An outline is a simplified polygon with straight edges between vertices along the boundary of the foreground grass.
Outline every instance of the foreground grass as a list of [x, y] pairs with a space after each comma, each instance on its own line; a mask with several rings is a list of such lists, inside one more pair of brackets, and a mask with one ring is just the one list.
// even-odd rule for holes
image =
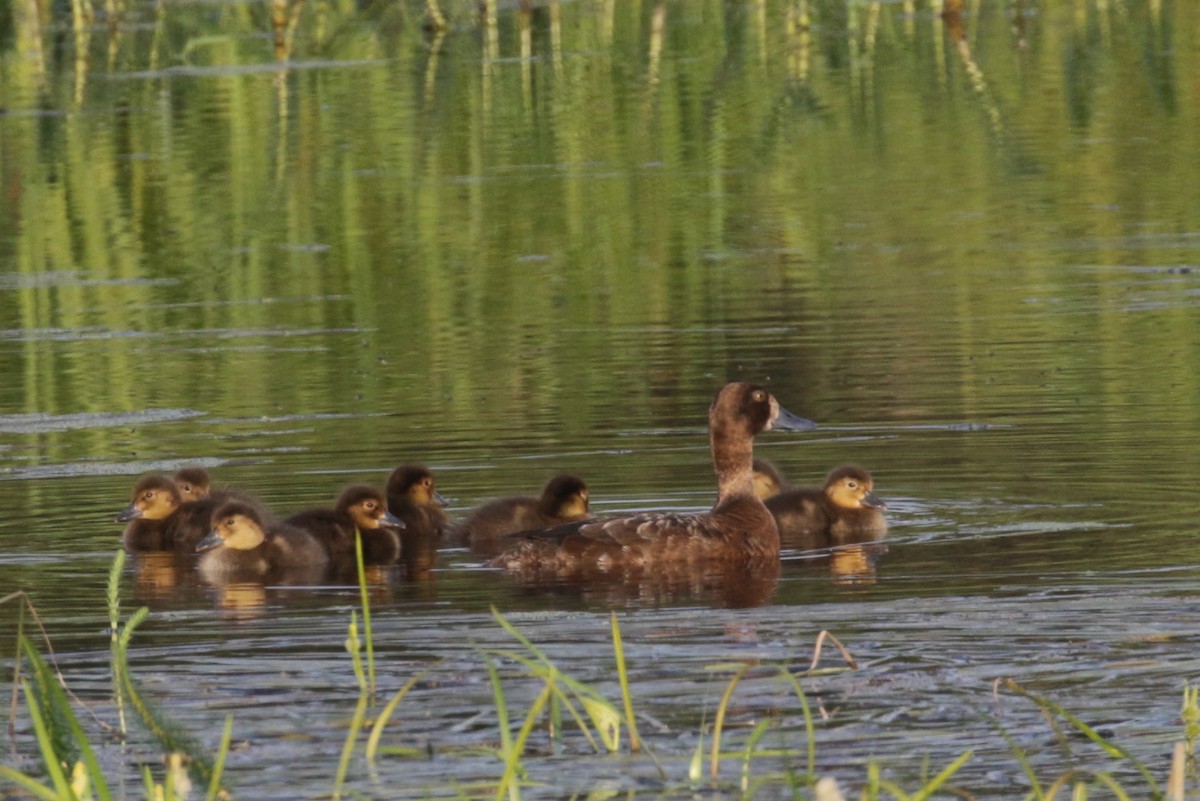
[[[617, 615], [611, 615], [613, 653], [621, 697], [615, 702], [559, 668], [549, 656], [493, 608], [495, 622], [515, 640], [515, 646], [480, 651], [491, 682], [500, 744], [495, 753], [499, 766], [494, 784], [456, 788], [460, 797], [518, 801], [528, 785], [525, 765], [530, 737], [538, 730], [558, 753], [568, 737], [580, 737], [596, 754], [629, 752], [653, 762], [665, 787], [700, 788], [706, 782], [750, 800], [767, 786], [782, 788], [791, 798], [836, 801], [845, 798], [834, 780], [819, 772], [816, 727], [802, 681], [808, 677], [857, 668], [847, 649], [824, 631], [818, 639], [813, 664], [799, 673], [780, 666], [770, 675], [793, 695], [804, 722], [804, 747], [760, 748], [762, 739], [778, 722], [770, 716], [758, 721], [735, 747], [727, 743], [725, 719], [736, 691], [753, 666], [744, 663], [710, 666], [730, 674], [709, 725], [703, 725], [686, 776], [670, 776], [639, 731]], [[41, 767], [31, 773], [0, 764], [0, 779], [33, 798], [61, 801], [86, 801], [130, 797], [125, 787], [115, 796], [91, 743], [95, 734], [85, 729], [75, 711], [87, 708], [73, 696], [54, 663], [52, 646], [34, 607], [22, 593], [14, 593], [0, 601], [20, 603], [11, 718], [15, 718], [22, 701]], [[130, 716], [161, 745], [165, 760], [157, 772], [143, 767], [143, 794], [150, 801], [172, 801], [201, 796], [207, 800], [233, 797], [222, 776], [234, 729], [233, 716], [227, 717], [216, 753], [212, 755], [145, 698], [127, 663], [128, 646], [137, 627], [150, 614], [144, 606], [122, 621], [118, 589], [124, 563], [124, 552], [118, 553], [109, 576], [108, 601], [111, 629], [111, 670], [117, 725], [93, 717], [94, 728], [124, 740]], [[1008, 731], [1000, 730], [1030, 784], [1026, 800], [1087, 799], [1089, 791], [1100, 791], [1104, 797], [1184, 800], [1187, 781], [1195, 782], [1195, 743], [1200, 734], [1200, 690], [1185, 688], [1181, 716], [1183, 725], [1164, 788], [1151, 769], [1128, 750], [1108, 740], [1056, 702], [1033, 693], [1011, 679], [996, 686], [1037, 705], [1068, 752], [1066, 733], [1085, 738], [1123, 766], [1133, 767], [1141, 779], [1133, 790], [1122, 786], [1111, 772], [1067, 769], [1049, 778], [1040, 777]], [[382, 734], [401, 702], [429, 671], [414, 676], [370, 717], [376, 702], [375, 666], [369, 603], [360, 547], [358, 555], [362, 610], [352, 612], [345, 641], [360, 690], [332, 781], [331, 798], [340, 801], [357, 754], [372, 774], [381, 755], [406, 755], [412, 750], [380, 748]], [[918, 801], [939, 793], [971, 798], [970, 793], [951, 784], [954, 776], [973, 756], [967, 750], [913, 791], [885, 779], [877, 763], [868, 763], [859, 796], [866, 801], [887, 798]], [[526, 709], [510, 709], [499, 664], [520, 668], [522, 679], [537, 682], [541, 688]], [[818, 668], [821, 645], [828, 637], [840, 648], [847, 667]], [[738, 763], [736, 787], [720, 783], [722, 762]], [[39, 626], [40, 639], [26, 635], [25, 614]]]

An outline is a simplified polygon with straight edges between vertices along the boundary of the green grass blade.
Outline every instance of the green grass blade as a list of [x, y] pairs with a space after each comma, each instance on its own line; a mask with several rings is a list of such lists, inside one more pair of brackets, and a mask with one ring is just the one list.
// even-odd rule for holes
[[375, 721], [368, 739], [366, 749], [366, 757], [369, 762], [375, 762], [379, 742], [383, 731], [395, 709], [400, 702], [417, 683], [429, 673], [428, 669], [412, 677], [388, 702]]
[[366, 693], [360, 693], [339, 760], [332, 795], [333, 801], [339, 801], [355, 745], [364, 720], [369, 699]]
[[807, 782], [811, 784], [816, 781], [816, 741], [814, 721], [806, 695], [797, 677], [785, 668], [780, 668], [780, 676], [791, 685], [800, 703], [805, 723], [805, 728], [807, 743], [807, 759], [806, 764]]
[[753, 753], [758, 742], [768, 729], [771, 722], [769, 718], [764, 718], [757, 723], [747, 739], [743, 754], [743, 760], [741, 780], [741, 787], [743, 794], [749, 796], [748, 792], [750, 780], [750, 769]]
[[637, 753], [641, 747], [641, 743], [634, 712], [627, 671], [627, 667], [620, 628], [617, 616], [614, 611], [611, 615], [611, 624], [613, 645], [625, 715], [626, 726], [629, 734], [631, 753]]
[[973, 750], [967, 750], [923, 787], [911, 796], [912, 801], [924, 801], [930, 797], [964, 765], [973, 755]]
[[23, 680], [22, 685], [30, 718], [43, 759], [45, 768], [60, 799], [73, 799], [74, 795], [67, 781], [53, 743], [36, 696], [30, 687], [28, 680]]
[[1027, 698], [1039, 706], [1063, 718], [1109, 755], [1126, 759], [1139, 771], [1150, 789], [1153, 796], [1161, 797], [1162, 793], [1157, 783], [1144, 763], [1122, 747], [1108, 741], [1091, 727], [1076, 716], [1050, 700], [1033, 694], [1011, 679], [1005, 679], [1005, 685], [1017, 694]]
[[710, 777], [717, 778], [719, 770], [721, 733], [727, 708], [735, 688], [751, 667], [749, 664], [743, 664], [729, 681], [718, 707], [713, 732], [713, 741], [711, 753]]
[[223, 732], [208, 789], [205, 797], [206, 801], [215, 801], [221, 791], [221, 778], [231, 743], [233, 726], [233, 717], [230, 713], [226, 718]]
[[48, 801], [60, 801], [61, 796], [50, 788], [37, 782], [33, 779], [6, 765], [0, 765], [0, 777], [22, 789], [34, 797]]
[[371, 614], [362, 547], [362, 538], [361, 533], [356, 526], [355, 537], [356, 563], [360, 591], [363, 623], [363, 635], [365, 642], [367, 658], [368, 692], [373, 697], [376, 691], [376, 677], [371, 620]]
[[512, 750], [512, 737], [507, 707], [500, 678], [497, 669], [489, 654], [484, 654], [486, 667], [492, 685], [499, 725], [502, 752], [506, 755]]
[[552, 685], [548, 683], [543, 689], [528, 712], [516, 739], [508, 749], [505, 755], [505, 769], [496, 790], [495, 801], [503, 801], [505, 794], [509, 795], [511, 801], [519, 801], [519, 789], [516, 778], [516, 774], [525, 745], [536, 721], [545, 707], [552, 693]]

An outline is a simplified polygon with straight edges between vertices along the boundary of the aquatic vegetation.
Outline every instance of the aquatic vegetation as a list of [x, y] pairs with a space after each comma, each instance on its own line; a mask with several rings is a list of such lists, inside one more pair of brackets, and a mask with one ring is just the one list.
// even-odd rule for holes
[[[594, 685], [563, 670], [551, 656], [498, 610], [491, 610], [497, 626], [516, 643], [512, 647], [482, 646], [477, 652], [490, 682], [499, 737], [495, 783], [456, 788], [461, 797], [518, 801], [543, 766], [530, 761], [570, 753], [575, 761], [622, 752], [644, 756], [655, 763], [663, 788], [727, 787], [732, 779], [743, 799], [763, 792], [832, 801], [845, 797], [833, 778], [822, 773], [819, 756], [819, 727], [804, 684], [815, 677], [860, 669], [850, 652], [827, 631], [816, 638], [813, 660], [802, 669], [748, 660], [709, 665], [712, 675], [728, 674], [715, 705], [711, 727], [702, 721], [687, 775], [677, 775], [655, 755], [655, 737], [646, 738], [639, 730], [620, 622], [615, 612], [610, 619], [613, 659], [620, 697], [614, 702]], [[1006, 678], [996, 688], [1033, 703], [1046, 718], [1071, 763], [1048, 780], [1038, 776], [1031, 759], [996, 722], [1029, 783], [1028, 801], [1053, 801], [1066, 791], [1081, 799], [1093, 787], [1119, 799], [1138, 797], [1182, 799], [1188, 782], [1195, 782], [1194, 750], [1200, 731], [1200, 691], [1185, 687], [1181, 709], [1182, 730], [1164, 789], [1151, 766], [1053, 700]], [[125, 797], [113, 790], [114, 776], [104, 774], [93, 738], [75, 712], [85, 706], [71, 695], [61, 674], [20, 628], [15, 680], [41, 764], [33, 775], [10, 765], [0, 766], [0, 778], [35, 798], [80, 801]], [[228, 796], [223, 778], [234, 727], [233, 716], [226, 716], [216, 755], [211, 758], [190, 734], [182, 731], [146, 699], [127, 662], [131, 639], [149, 613], [143, 606], [122, 621], [118, 588], [125, 555], [119, 552], [110, 571], [107, 601], [111, 632], [112, 691], [119, 727], [96, 720], [102, 730], [125, 737], [125, 717], [129, 712], [160, 743], [165, 763], [157, 774], [143, 766], [142, 783], [146, 799], [191, 798], [195, 779], [204, 784], [206, 800]], [[344, 798], [359, 752], [372, 776], [383, 758], [425, 757], [422, 749], [384, 745], [383, 735], [401, 703], [435, 667], [413, 674], [371, 719], [377, 690], [369, 602], [360, 544], [358, 554], [362, 608], [351, 610], [345, 641], [359, 693], [332, 779], [332, 798]], [[778, 683], [788, 689], [803, 720], [803, 744], [790, 743], [783, 708], [754, 717], [731, 742], [728, 723], [736, 696], [747, 681]], [[970, 761], [976, 749], [967, 749], [939, 770], [922, 774], [919, 788], [909, 791], [887, 777], [878, 760], [866, 763], [859, 798], [921, 801], [949, 790], [956, 774]], [[1095, 769], [1071, 757], [1072, 739], [1094, 744], [1121, 766], [1131, 766], [1141, 778], [1132, 790], [1116, 771]], [[826, 641], [836, 644], [846, 664], [821, 668], [821, 651]], [[513, 687], [533, 681], [537, 690], [531, 695], [523, 686], [524, 708], [512, 706]], [[738, 763], [735, 776], [721, 769], [726, 760]], [[453, 759], [456, 752], [446, 749], [442, 758]], [[22, 610], [34, 611], [22, 595]], [[628, 733], [627, 748], [622, 744], [622, 728]]]

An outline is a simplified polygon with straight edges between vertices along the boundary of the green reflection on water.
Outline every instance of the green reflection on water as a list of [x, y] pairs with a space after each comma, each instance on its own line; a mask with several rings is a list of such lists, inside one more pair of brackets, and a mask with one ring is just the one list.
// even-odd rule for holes
[[[959, 30], [922, 8], [829, 3], [574, 4], [502, 13], [490, 31], [463, 4], [443, 39], [424, 38], [414, 6], [360, 11], [346, 4], [301, 19], [290, 68], [276, 68], [265, 19], [252, 6], [133, 6], [115, 34], [93, 30], [85, 59], [31, 45], [70, 21], [42, 18], [40, 34], [20, 3], [2, 61], [0, 268], [0, 398], [6, 413], [109, 415], [155, 409], [204, 412], [169, 425], [83, 427], [12, 436], [5, 467], [217, 458], [270, 460], [273, 466], [234, 475], [297, 505], [334, 487], [291, 476], [303, 470], [380, 470], [405, 458], [425, 458], [455, 470], [528, 454], [591, 467], [615, 499], [688, 489], [701, 507], [710, 484], [703, 438], [674, 439], [700, 427], [710, 393], [730, 376], [768, 380], [785, 405], [834, 427], [805, 446], [763, 443], [797, 480], [814, 481], [832, 464], [855, 458], [904, 496], [1109, 505], [1083, 518], [1175, 520], [1143, 494], [1167, 462], [1173, 475], [1195, 475], [1198, 404], [1196, 299], [1197, 225], [1196, 97], [1178, 77], [1197, 74], [1196, 7], [1061, 6], [1013, 16], [988, 3]], [[551, 468], [542, 463], [455, 476], [463, 503], [509, 490], [531, 491]], [[24, 516], [44, 509], [38, 486], [4, 504]], [[556, 456], [609, 448], [634, 451], [620, 460]], [[980, 433], [905, 424], [1001, 423]], [[123, 497], [125, 479], [88, 487], [88, 495]], [[349, 414], [296, 422], [291, 415]]]

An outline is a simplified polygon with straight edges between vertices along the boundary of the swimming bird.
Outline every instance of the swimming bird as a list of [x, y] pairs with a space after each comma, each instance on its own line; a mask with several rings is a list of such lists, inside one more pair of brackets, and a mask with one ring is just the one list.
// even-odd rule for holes
[[200, 573], [212, 583], [226, 583], [232, 581], [274, 579], [289, 571], [321, 567], [328, 562], [328, 555], [324, 547], [308, 532], [286, 523], [265, 522], [263, 513], [252, 503], [235, 500], [223, 503], [213, 514], [211, 532], [195, 546], [202, 554], [199, 565]]
[[323, 508], [311, 509], [294, 514], [285, 519], [286, 524], [308, 531], [326, 549], [337, 572], [356, 571], [355, 542], [356, 530], [361, 533], [364, 564], [393, 564], [400, 554], [400, 543], [394, 528], [404, 527], [404, 523], [388, 511], [383, 493], [370, 485], [355, 485], [345, 489], [340, 495], [333, 509]]
[[507, 543], [499, 542], [506, 535], [528, 530], [543, 529], [586, 518], [589, 510], [589, 491], [583, 479], [571, 474], [559, 474], [550, 479], [544, 487], [540, 497], [522, 496], [498, 499], [487, 503], [474, 510], [455, 532], [456, 537], [476, 551], [491, 555], [498, 552]]
[[432, 473], [426, 467], [419, 465], [402, 465], [392, 472], [386, 486], [388, 511], [404, 523], [404, 528], [399, 532], [401, 561], [404, 565], [408, 579], [427, 578], [436, 562], [437, 550], [448, 522], [443, 509], [448, 503], [437, 490]]
[[162, 474], [149, 474], [140, 478], [133, 488], [130, 504], [116, 516], [117, 522], [127, 522], [122, 538], [126, 548], [131, 551], [177, 550], [192, 553], [196, 544], [206, 536], [210, 528], [211, 515], [218, 503], [215, 499], [203, 498], [185, 504], [175, 481]]
[[211, 489], [211, 477], [206, 469], [199, 467], [185, 467], [178, 470], [173, 476], [173, 480], [179, 491], [182, 501], [186, 503], [202, 499], [209, 496]]
[[754, 458], [753, 463], [755, 493], [759, 499], [765, 501], [785, 490], [788, 486], [782, 475], [773, 463], [763, 458]]
[[882, 539], [887, 534], [887, 523], [882, 511], [888, 507], [873, 491], [873, 480], [869, 472], [856, 465], [842, 465], [831, 471], [822, 487], [807, 487], [790, 490], [767, 500], [766, 505], [775, 518], [783, 545], [794, 548], [818, 548], [855, 542], [866, 542]]
[[735, 382], [725, 385], [716, 395], [709, 409], [710, 446], [718, 485], [718, 500], [709, 512], [690, 514], [651, 513], [580, 521], [544, 530], [514, 534], [515, 543], [490, 562], [513, 572], [552, 570], [560, 574], [589, 569], [643, 568], [661, 563], [701, 562], [705, 560], [777, 561], [780, 545], [775, 521], [755, 493], [753, 477], [753, 438], [766, 430], [810, 430], [816, 425], [783, 409], [767, 390], [751, 383]]

